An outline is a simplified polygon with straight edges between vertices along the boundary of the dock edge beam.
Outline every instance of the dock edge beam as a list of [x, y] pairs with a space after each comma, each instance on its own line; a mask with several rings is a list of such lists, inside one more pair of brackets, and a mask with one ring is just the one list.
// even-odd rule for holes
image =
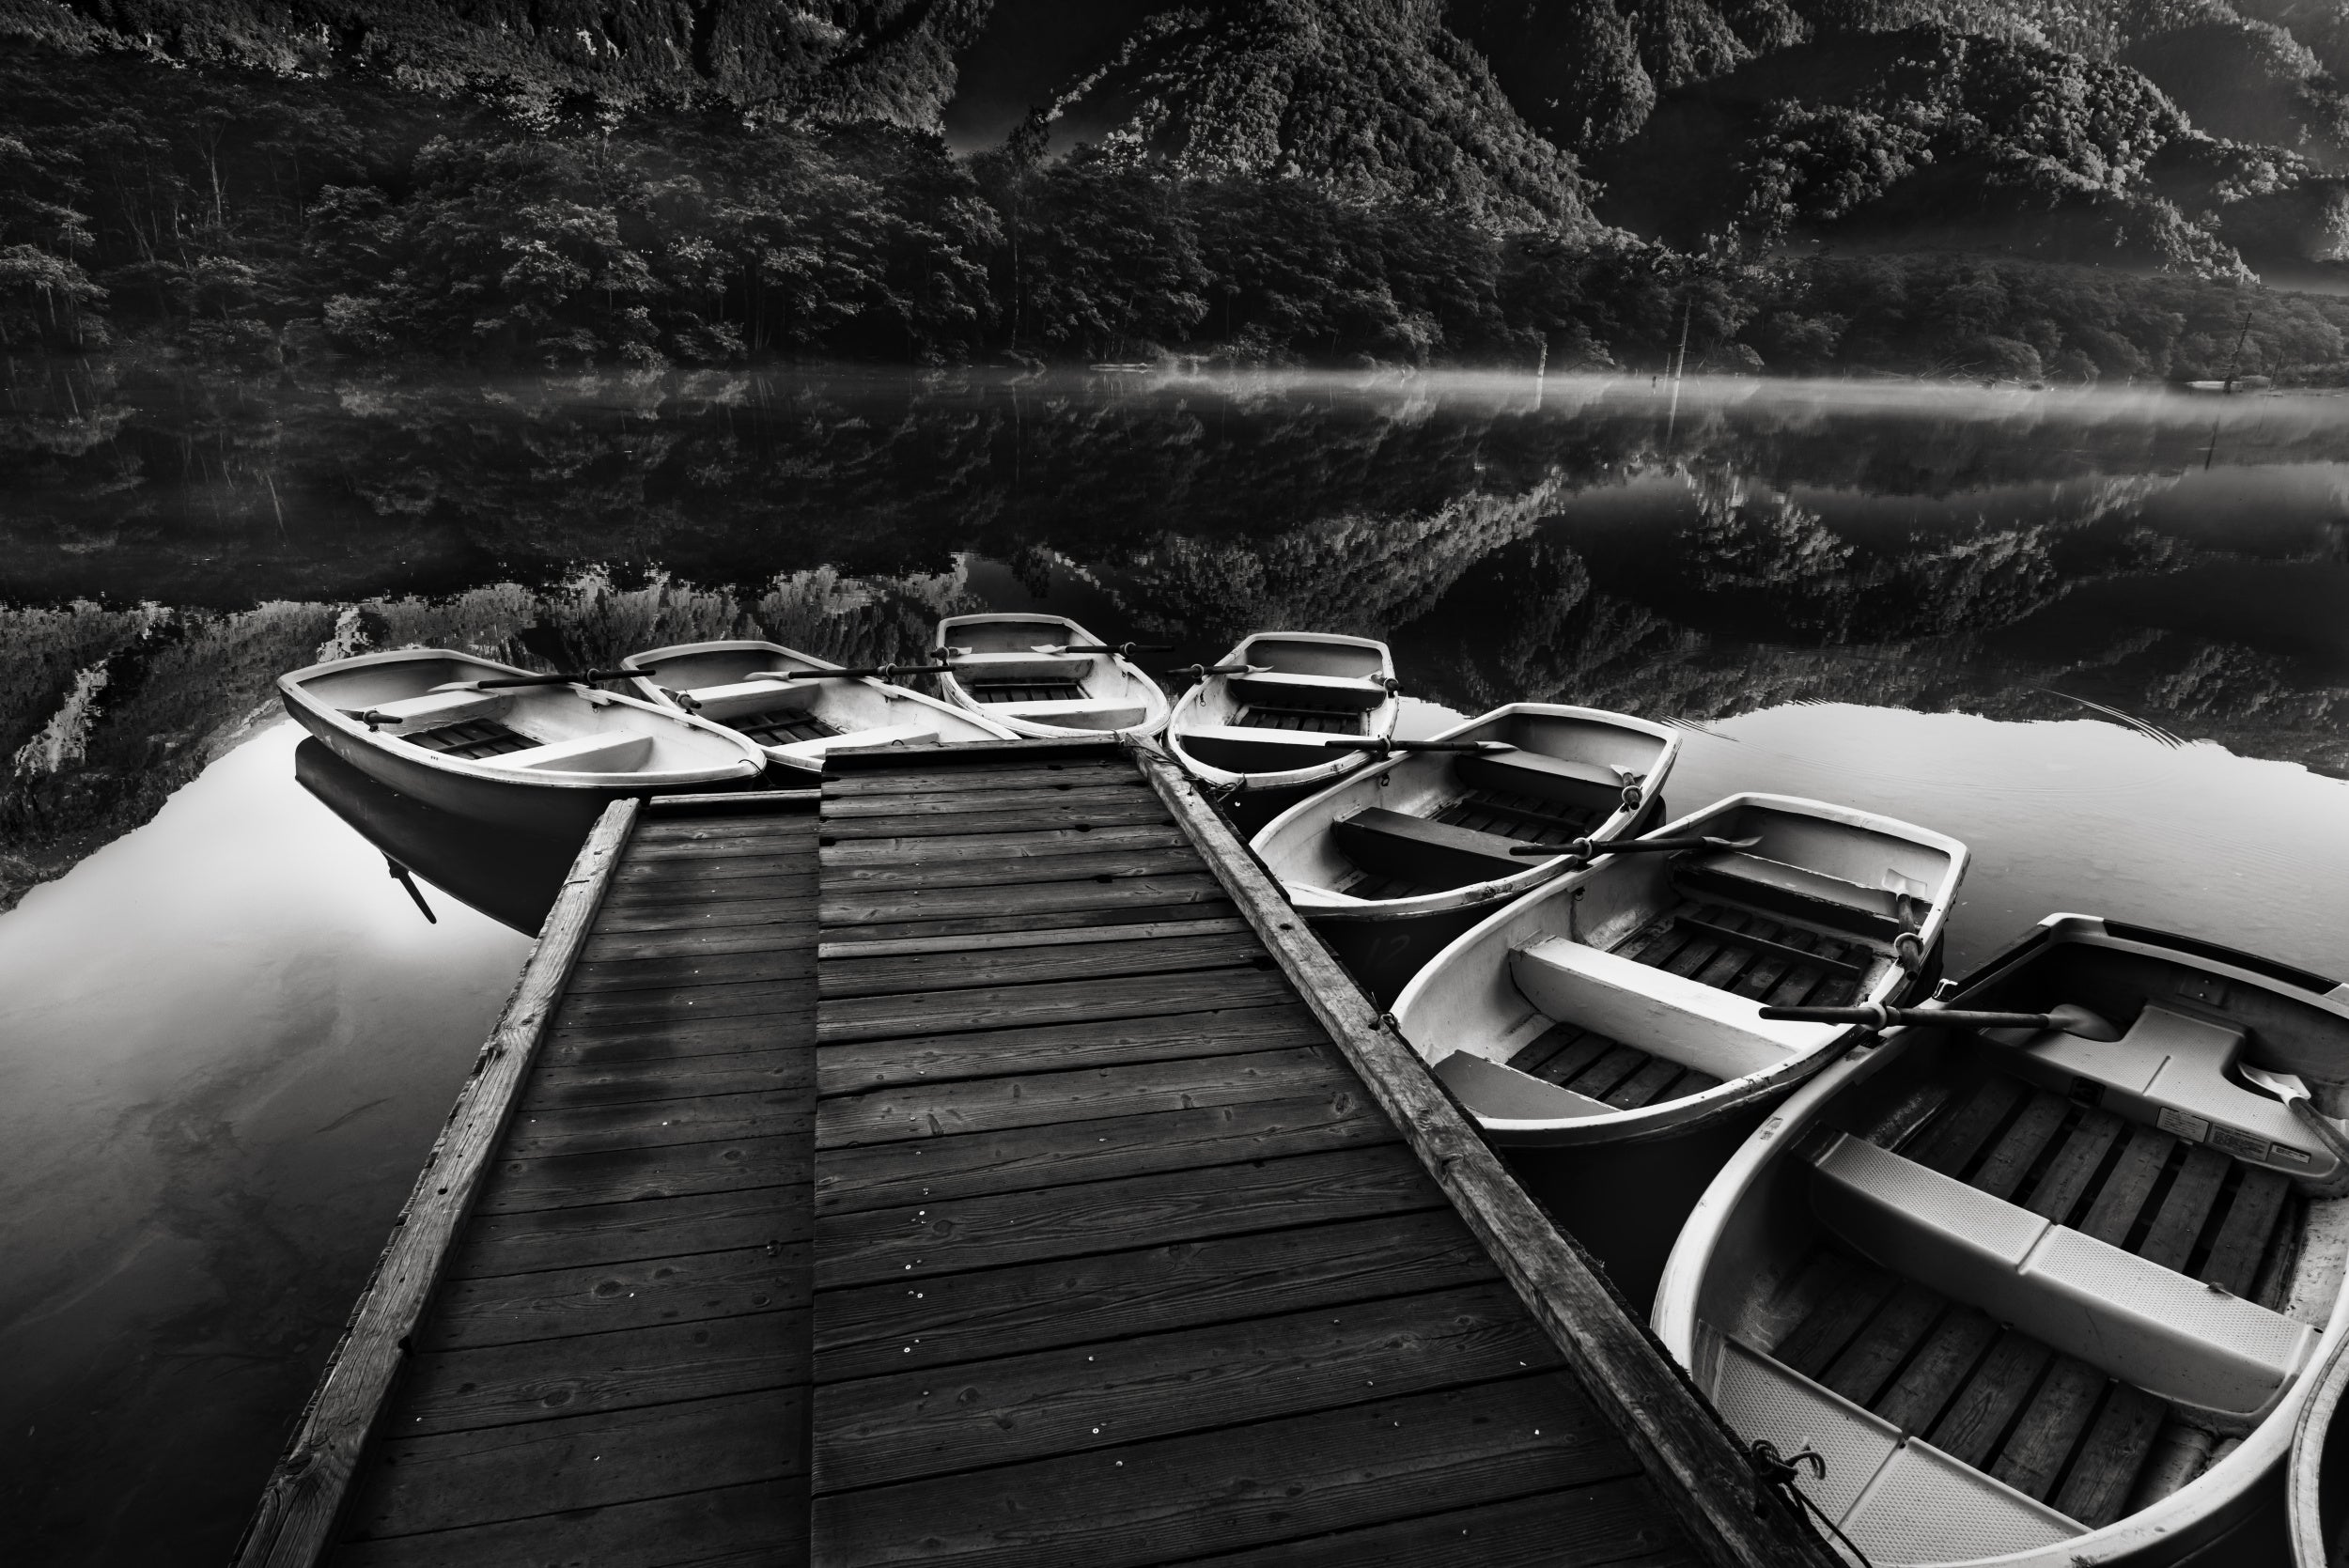
[[1284, 897], [1275, 880], [1177, 766], [1151, 745], [1128, 742], [1145, 776], [1322, 1025], [1644, 1469], [1700, 1552], [1716, 1568], [1845, 1568], [1843, 1558], [1765, 1491], [1738, 1440], [1648, 1329], [1633, 1316], [1579, 1246], [1562, 1233], [1506, 1169], [1408, 1045], [1382, 1017]]

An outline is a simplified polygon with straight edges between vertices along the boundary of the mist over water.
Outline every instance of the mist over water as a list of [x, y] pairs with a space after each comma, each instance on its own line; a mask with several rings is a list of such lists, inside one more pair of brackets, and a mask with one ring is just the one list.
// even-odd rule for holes
[[[1508, 700], [1582, 702], [1688, 725], [1674, 811], [1746, 787], [1826, 796], [1956, 833], [1976, 854], [1948, 957], [1962, 971], [2053, 908], [2111, 913], [2349, 974], [2349, 404], [2323, 396], [2198, 396], [2165, 389], [2038, 392], [1906, 382], [1430, 375], [841, 373], [475, 381], [241, 380], [117, 369], [0, 384], [0, 1235], [15, 1266], [0, 1290], [0, 1408], [28, 1415], [0, 1436], [0, 1558], [63, 1563], [212, 1563], [225, 1556], [520, 961], [525, 939], [428, 880], [428, 925], [368, 845], [296, 777], [296, 732], [273, 721], [275, 674], [319, 658], [421, 641], [556, 668], [695, 637], [759, 635], [852, 663], [908, 659], [946, 613], [1050, 605], [1104, 636], [1174, 644], [1165, 667], [1217, 657], [1245, 630], [1283, 626], [1390, 639], [1421, 731]], [[443, 872], [464, 896], [526, 924], [529, 906], [473, 865]]]

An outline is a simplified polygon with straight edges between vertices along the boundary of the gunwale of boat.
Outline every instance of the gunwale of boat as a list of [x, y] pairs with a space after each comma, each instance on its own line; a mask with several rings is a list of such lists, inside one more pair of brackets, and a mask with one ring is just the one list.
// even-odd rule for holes
[[[878, 693], [885, 706], [906, 706], [978, 731], [977, 736], [941, 737], [949, 739], [1015, 739], [1015, 732], [987, 716], [907, 687], [869, 675], [842, 682], [819, 683], [817, 696], [802, 709], [815, 723], [747, 725], [727, 721], [737, 715], [705, 721], [741, 735], [775, 763], [807, 771], [821, 771], [824, 753], [792, 749], [815, 741], [854, 740], [859, 731], [840, 728], [826, 712], [832, 686], [852, 686], [864, 692]], [[765, 639], [715, 639], [639, 650], [621, 659], [620, 668], [634, 673], [647, 666], [687, 659], [711, 659], [732, 654], [755, 655], [758, 666], [832, 670], [843, 668], [839, 664]], [[671, 711], [688, 712], [670, 696], [671, 688], [645, 674], [633, 674], [631, 684], [640, 696]], [[776, 694], [780, 699], [790, 688], [777, 682]], [[775, 709], [746, 710], [763, 715]]]
[[[1487, 1138], [1512, 1145], [1571, 1146], [1669, 1136], [1788, 1090], [1823, 1068], [1858, 1032], [1846, 1025], [1759, 1021], [1753, 1007], [1899, 1002], [1921, 982], [1898, 961], [1899, 942], [1711, 890], [1694, 895], [1675, 883], [1672, 857], [1605, 856], [1486, 917], [1430, 959], [1396, 998], [1392, 1015], [1416, 1051], [1449, 1083]], [[1922, 870], [1939, 857], [1940, 872], [1912, 902], [1921, 912], [1912, 928], [1921, 955], [1936, 955], [1970, 860], [1965, 844], [1929, 829], [1835, 803], [1743, 791], [1642, 834], [1660, 839], [1743, 830], [1762, 813], [1845, 833], [1854, 846], [1880, 840], [1914, 852]], [[1564, 937], [1567, 954], [1603, 954], [1601, 984], [1629, 986], [1637, 973], [1610, 979], [1602, 971], [1618, 958], [1658, 971], [1647, 987], [1651, 1017], [1639, 1027], [1683, 1031], [1679, 1038], [1640, 1047], [1582, 1020], [1551, 1014], [1518, 986], [1518, 953]], [[1538, 1098], [1547, 1088], [1608, 1106], [1606, 1112], [1513, 1116], [1495, 1113], [1501, 1098], [1517, 1091]], [[1612, 880], [1632, 883], [1625, 915], [1610, 912]], [[1512, 1021], [1480, 1040], [1478, 1026], [1496, 1013]], [[1727, 1034], [1726, 1050], [1705, 1037]]]
[[[1725, 1164], [1691, 1214], [1667, 1265], [1651, 1320], [1665, 1346], [1717, 1398], [1727, 1361], [1776, 1360], [1870, 1414], [1924, 1358], [1922, 1332], [1874, 1392], [1847, 1382], [1879, 1368], [1895, 1300], [1917, 1304], [1930, 1287], [1828, 1232], [1809, 1186], [1824, 1161], [1864, 1142], [2045, 1220], [2050, 1236], [2077, 1230], [2172, 1276], [2256, 1307], [2322, 1337], [2258, 1408], [2235, 1415], [2152, 1391], [2120, 1375], [2118, 1352], [2068, 1354], [1995, 1320], [1996, 1348], [1963, 1369], [1927, 1421], [1893, 1421], [1906, 1441], [1930, 1448], [1969, 1398], [1975, 1459], [1957, 1461], [2037, 1507], [2121, 1500], [2117, 1515], [2068, 1519], [2085, 1532], [1998, 1554], [1932, 1560], [2015, 1568], [2077, 1568], [2123, 1560], [2170, 1562], [2223, 1538], [2259, 1507], [2256, 1487], [2291, 1452], [2295, 1467], [2318, 1388], [2348, 1379], [2349, 1300], [2339, 1275], [2349, 1242], [2349, 1201], [2336, 1196], [2339, 1170], [2318, 1188], [2276, 1177], [2277, 1156], [2257, 1162], [2155, 1123], [2076, 1104], [2028, 1081], [1997, 1117], [1978, 1106], [2018, 1059], [1995, 1048], [2037, 1045], [1918, 1024], [1853, 1052], [1798, 1090]], [[2067, 945], [2107, 954], [2177, 979], [2178, 994], [2145, 992], [2127, 1028], [2150, 1007], [2238, 1020], [2279, 999], [2301, 1008], [2302, 1029], [2341, 1037], [2341, 1066], [2349, 1069], [2349, 989], [2201, 942], [2081, 915], [2055, 915], [1973, 976], [1944, 1006], [2046, 1005], [2048, 998], [2001, 1002]], [[2198, 1442], [2173, 1434], [2187, 1426], [2238, 1440], [2170, 1492], [2127, 1506], [2153, 1473], [2159, 1444]], [[1888, 1277], [1860, 1288], [1878, 1293], [1864, 1312], [1831, 1289], [1806, 1296], [1805, 1271], [1832, 1254]], [[2126, 1399], [2159, 1406], [2139, 1435], [2108, 1415]], [[1952, 1296], [1935, 1327], [1990, 1308]], [[2068, 1408], [2072, 1446], [2047, 1459], [2045, 1449]], [[1848, 1335], [1836, 1344], [1813, 1322], [1840, 1311]], [[2158, 1300], [2134, 1310], [2184, 1323], [2192, 1316]], [[2314, 1080], [2337, 1106], [2348, 1074]], [[1980, 1410], [2010, 1410], [1984, 1442]], [[2139, 1443], [2138, 1450], [2091, 1448], [2099, 1436]], [[2236, 1021], [2248, 1049], [2261, 1036], [2249, 1021]], [[2092, 1162], [2082, 1141], [2100, 1138], [2106, 1150]], [[1938, 1087], [1940, 1104], [1921, 1110], [1921, 1096]], [[2017, 1457], [2010, 1450], [2029, 1437], [2043, 1445]], [[2193, 986], [2215, 980], [2218, 1002]]]
[[[1234, 675], [1213, 675], [1195, 683], [1173, 703], [1166, 733], [1169, 749], [1184, 768], [1204, 783], [1220, 787], [1262, 790], [1307, 787], [1336, 780], [1367, 765], [1372, 760], [1369, 753], [1343, 753], [1300, 768], [1249, 770], [1223, 768], [1200, 757], [1190, 747], [1186, 730], [1195, 728], [1201, 710], [1215, 706], [1233, 710], [1217, 723], [1237, 728], [1262, 727], [1269, 738], [1295, 732], [1269, 725], [1254, 726], [1249, 717], [1255, 705], [1234, 703], [1227, 696]], [[1368, 678], [1392, 680], [1395, 674], [1390, 646], [1381, 641], [1341, 634], [1285, 631], [1252, 632], [1216, 661], [1219, 665], [1252, 662], [1250, 651], [1264, 643], [1281, 642], [1364, 650], [1377, 654], [1377, 668]], [[1313, 733], [1382, 738], [1392, 736], [1400, 711], [1400, 699], [1391, 688], [1383, 701], [1359, 713], [1346, 729], [1317, 727]], [[1299, 709], [1300, 717], [1315, 710]]]
[[[1353, 796], [1428, 774], [1439, 781], [1452, 777], [1452, 758], [1442, 753], [1397, 754], [1345, 774], [1326, 788], [1294, 803], [1252, 837], [1249, 847], [1269, 867], [1295, 907], [1312, 922], [1404, 922], [1511, 902], [1566, 873], [1563, 863], [1553, 860], [1530, 860], [1525, 870], [1492, 879], [1387, 898], [1362, 898], [1291, 875], [1295, 862], [1311, 852], [1311, 841], [1330, 831], [1328, 820]], [[1433, 740], [1486, 739], [1479, 732], [1503, 729], [1515, 720], [1559, 720], [1617, 730], [1659, 743], [1643, 780], [1641, 804], [1622, 807], [1593, 821], [1582, 833], [1550, 835], [1604, 838], [1629, 831], [1660, 800], [1680, 751], [1682, 733], [1667, 725], [1607, 710], [1561, 704], [1521, 703], [1501, 706], [1437, 733]], [[1531, 829], [1512, 840], [1532, 840], [1538, 833]], [[1447, 797], [1446, 808], [1461, 799]]]
[[[1072, 698], [987, 696], [957, 672], [950, 671], [935, 676], [944, 699], [956, 707], [983, 716], [1025, 738], [1098, 737], [1111, 735], [1139, 739], [1153, 737], [1163, 730], [1172, 715], [1172, 705], [1157, 682], [1124, 656], [1113, 654], [1058, 656], [1082, 659], [1090, 668], [1109, 670], [1119, 677], [1122, 696], [1114, 698], [1094, 692], [1089, 684], [1094, 675], [1063, 684], [1078, 693]], [[1072, 618], [1048, 613], [989, 612], [942, 617], [928, 650], [935, 659], [947, 647], [962, 646], [956, 633], [981, 625], [1028, 626], [1061, 633], [1055, 641], [1066, 645], [1104, 645], [1100, 639]], [[1133, 723], [1111, 728], [1052, 723], [1045, 719], [1006, 711], [1011, 706], [1055, 700], [1139, 703], [1143, 716]], [[1036, 691], [1054, 689], [1054, 683], [1033, 681], [1019, 684]], [[1019, 649], [976, 651], [1015, 652]]]
[[[712, 751], [732, 752], [731, 761], [700, 766], [612, 769], [544, 768], [527, 770], [420, 746], [410, 737], [369, 728], [320, 695], [317, 683], [356, 672], [436, 663], [474, 672], [471, 679], [531, 675], [534, 672], [474, 654], [443, 648], [402, 648], [321, 661], [279, 675], [280, 695], [306, 729], [333, 734], [362, 753], [380, 753], [401, 763], [471, 782], [517, 789], [580, 793], [625, 788], [675, 789], [755, 778], [766, 767], [765, 754], [752, 743], [724, 728], [666, 706], [624, 693], [591, 689], [576, 684], [521, 688], [512, 694], [516, 705], [545, 707], [572, 704], [595, 709], [620, 707], [696, 737]], [[433, 735], [473, 721], [418, 730], [415, 735]], [[521, 731], [517, 737], [538, 745], [537, 737]], [[397, 698], [367, 697], [370, 706]]]
[[2334, 1509], [2336, 1528], [2328, 1533], [2325, 1474], [2329, 1447], [2345, 1391], [2349, 1391], [2349, 1334], [2339, 1334], [2311, 1375], [2311, 1387], [2293, 1433], [2286, 1471], [2286, 1514], [2295, 1568], [2331, 1568], [2349, 1553], [2349, 1519], [2341, 1518], [2341, 1509]]

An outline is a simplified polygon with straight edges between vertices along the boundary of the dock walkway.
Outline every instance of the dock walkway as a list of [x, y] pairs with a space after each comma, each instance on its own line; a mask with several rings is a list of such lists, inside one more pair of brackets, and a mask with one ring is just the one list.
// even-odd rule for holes
[[836, 757], [817, 815], [806, 795], [615, 807], [599, 826], [254, 1523], [243, 1563], [1204, 1564], [1833, 1562], [1756, 1497], [1734, 1444], [1312, 939], [1206, 801], [1161, 760], [1104, 743], [1020, 742]]

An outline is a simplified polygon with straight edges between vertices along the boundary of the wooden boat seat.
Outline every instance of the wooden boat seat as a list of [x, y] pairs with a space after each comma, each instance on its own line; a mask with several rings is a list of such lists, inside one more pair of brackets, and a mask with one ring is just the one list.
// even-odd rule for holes
[[2244, 1085], [2232, 1072], [2246, 1042], [2244, 1032], [2149, 1003], [2119, 1042], [2097, 1042], [2049, 1030], [2018, 1046], [1995, 1032], [1984, 1037], [2001, 1049], [2011, 1071], [2031, 1082], [2256, 1165], [2292, 1176], [2324, 1180], [2336, 1172], [2337, 1157], [2279, 1100]]
[[432, 692], [375, 704], [371, 711], [381, 717], [397, 721], [403, 730], [432, 728], [467, 720], [494, 717], [506, 712], [513, 701], [511, 693], [502, 691], [458, 691]]
[[619, 773], [639, 769], [649, 758], [654, 745], [651, 736], [618, 732], [583, 736], [536, 745], [527, 749], [481, 759], [481, 766], [535, 770]]
[[822, 683], [815, 681], [790, 682], [769, 680], [749, 680], [692, 689], [685, 693], [693, 700], [701, 716], [717, 722], [740, 714], [808, 707], [819, 693]]
[[1625, 782], [1611, 768], [1522, 750], [1510, 752], [1461, 754], [1453, 765], [1455, 778], [1473, 788], [1562, 803], [1605, 817], [1620, 807]]
[[1323, 746], [1320, 735], [1240, 725], [1202, 724], [1186, 727], [1180, 737], [1183, 747], [1203, 762], [1236, 772], [1271, 772], [1307, 768], [1339, 760], [1345, 753]]
[[1519, 875], [1536, 863], [1509, 852], [1519, 840], [1441, 823], [1379, 807], [1366, 807], [1334, 820], [1330, 830], [1335, 846], [1347, 859], [1367, 871], [1435, 888], [1448, 888]]
[[2156, 1396], [2237, 1417], [2254, 1417], [2271, 1406], [2311, 1357], [2319, 1336], [2308, 1326], [2070, 1228], [1859, 1138], [1837, 1132], [1811, 1154], [1812, 1209], [1826, 1228], [1886, 1269], [1949, 1296]]
[[986, 710], [990, 717], [1018, 719], [1072, 728], [1112, 731], [1141, 724], [1148, 718], [1148, 707], [1143, 703], [1090, 698], [1081, 698], [988, 704]]
[[1373, 709], [1390, 699], [1389, 688], [1379, 682], [1356, 678], [1289, 674], [1275, 672], [1229, 676], [1229, 691], [1242, 702], [1275, 706], [1361, 710]]
[[834, 750], [895, 745], [936, 744], [941, 738], [936, 722], [911, 722], [903, 724], [873, 727], [769, 747], [770, 751], [783, 757], [818, 758]]
[[1563, 937], [1549, 937], [1511, 952], [1511, 977], [1517, 989], [1544, 1015], [1725, 1080], [1774, 1066], [1790, 1056], [1813, 1050], [1837, 1033], [1839, 1026], [1763, 1019], [1759, 1001]]
[[1903, 917], [1902, 895], [1892, 890], [1868, 887], [1804, 867], [1741, 851], [1728, 850], [1684, 857], [1674, 862], [1673, 881], [1688, 892], [1719, 897], [1833, 929], [1888, 941], [1911, 927]]
[[1802, 1480], [1803, 1490], [1875, 1563], [1936, 1562], [1998, 1557], [2051, 1545], [2085, 1533], [2085, 1527], [2061, 1513], [1970, 1466], [1742, 1342], [1722, 1335], [1713, 1402], [1743, 1439], [1768, 1441], [1786, 1455], [1810, 1448], [1823, 1456], [1827, 1474]]

